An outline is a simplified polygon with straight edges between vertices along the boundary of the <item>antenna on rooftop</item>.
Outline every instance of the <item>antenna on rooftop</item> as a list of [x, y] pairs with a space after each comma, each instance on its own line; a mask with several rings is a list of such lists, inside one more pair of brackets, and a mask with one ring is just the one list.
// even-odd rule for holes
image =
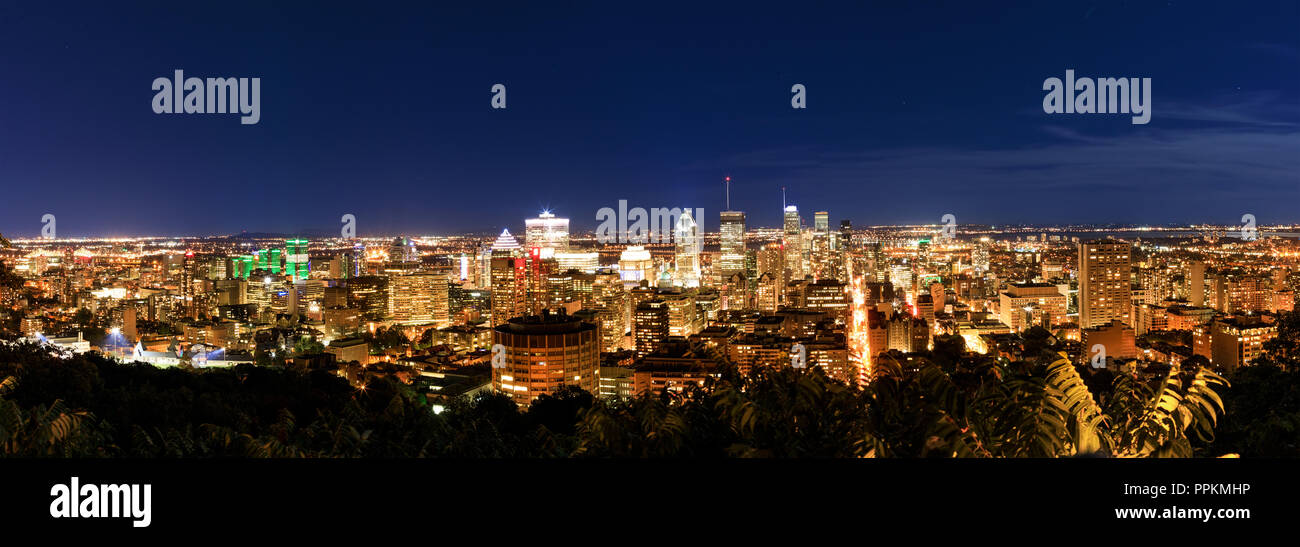
[[726, 197], [726, 210], [730, 211], [731, 210], [729, 202], [730, 177], [726, 175], [725, 179]]

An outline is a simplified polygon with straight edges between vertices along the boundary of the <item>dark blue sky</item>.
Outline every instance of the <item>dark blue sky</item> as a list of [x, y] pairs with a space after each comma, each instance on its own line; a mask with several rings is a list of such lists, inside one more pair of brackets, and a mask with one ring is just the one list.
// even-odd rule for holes
[[[16, 236], [39, 234], [42, 213], [56, 213], [60, 235], [219, 234], [247, 231], [335, 230], [342, 213], [357, 215], [359, 234], [521, 230], [523, 219], [548, 206], [580, 228], [594, 228], [596, 210], [626, 198], [635, 207], [704, 207], [709, 230], [716, 230], [725, 174], [733, 177], [733, 207], [747, 211], [753, 225], [778, 225], [782, 185], [802, 211], [829, 210], [834, 223], [936, 222], [947, 212], [964, 222], [1234, 222], [1249, 211], [1263, 223], [1300, 221], [1300, 11], [1296, 1], [1222, 2], [1035, 2], [888, 2], [873, 6], [736, 3], [552, 3], [464, 2], [451, 7], [392, 4], [242, 3], [233, 2], [0, 6], [0, 233]], [[1132, 125], [1124, 115], [1052, 116], [1042, 113], [1043, 80], [1073, 68], [1080, 76], [1153, 78], [1153, 114], [1149, 125]], [[247, 126], [231, 115], [158, 115], [151, 112], [152, 81], [179, 68], [197, 77], [262, 77], [260, 124]], [[790, 109], [790, 86], [807, 85], [808, 109]], [[507, 85], [508, 109], [489, 108], [494, 83]]]

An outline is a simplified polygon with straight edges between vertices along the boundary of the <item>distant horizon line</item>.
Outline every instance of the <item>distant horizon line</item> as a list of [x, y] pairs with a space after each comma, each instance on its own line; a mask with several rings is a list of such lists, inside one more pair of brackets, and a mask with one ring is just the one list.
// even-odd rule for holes
[[[1241, 228], [1240, 224], [1182, 223], [1141, 224], [1137, 223], [1075, 223], [1053, 224], [1015, 223], [998, 224], [982, 223], [967, 223], [958, 226], [987, 231], [1026, 231], [1043, 230], [1066, 231], [1169, 231]], [[62, 241], [91, 240], [185, 239], [276, 238], [307, 237], [325, 239], [345, 239], [341, 236], [319, 230], [300, 230], [296, 231], [264, 231], [198, 235], [194, 234], [176, 235], [143, 234], [129, 235], [78, 235], [46, 239], [39, 236], [6, 236], [11, 242], [33, 243], [43, 241], [57, 242]], [[370, 235], [357, 235], [354, 239], [373, 239], [403, 237], [421, 238], [496, 237], [500, 232], [491, 229], [446, 233], [393, 232]], [[862, 225], [851, 225], [852, 231], [892, 229], [941, 228], [945, 224], [937, 223], [905, 223]], [[1255, 227], [1262, 231], [1285, 229], [1300, 229], [1300, 222], [1287, 223], [1259, 224]], [[746, 232], [761, 230], [782, 230], [783, 226], [746, 226]], [[595, 237], [596, 229], [570, 232], [582, 237]], [[840, 232], [840, 226], [833, 222], [828, 228], [833, 232]], [[523, 236], [524, 230], [510, 232], [516, 236]], [[705, 230], [706, 234], [720, 232]]]

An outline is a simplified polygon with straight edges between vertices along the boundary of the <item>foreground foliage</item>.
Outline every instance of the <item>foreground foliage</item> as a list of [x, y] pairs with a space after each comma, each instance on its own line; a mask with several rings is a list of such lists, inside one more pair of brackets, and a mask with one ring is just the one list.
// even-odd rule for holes
[[[505, 396], [492, 394], [452, 404], [436, 415], [419, 395], [399, 383], [383, 379], [358, 391], [333, 374], [254, 366], [199, 371], [118, 364], [94, 354], [60, 357], [32, 345], [0, 347], [0, 455], [60, 457], [1004, 457], [1110, 456], [1115, 457], [1180, 457], [1223, 454], [1213, 439], [1224, 410], [1225, 379], [1197, 365], [1150, 379], [1074, 367], [1064, 356], [1045, 351], [1041, 359], [1009, 363], [956, 350], [881, 360], [876, 380], [865, 390], [835, 382], [817, 370], [761, 369], [744, 378], [730, 371], [703, 386], [659, 396], [607, 403], [579, 390], [560, 392], [521, 410]], [[1243, 423], [1236, 423], [1231, 450], [1251, 454], [1253, 443]], [[1295, 426], [1294, 416], [1270, 427], [1267, 441]]]

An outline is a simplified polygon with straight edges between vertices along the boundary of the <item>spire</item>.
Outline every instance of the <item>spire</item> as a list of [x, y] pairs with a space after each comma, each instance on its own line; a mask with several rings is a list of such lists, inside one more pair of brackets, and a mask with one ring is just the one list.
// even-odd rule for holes
[[730, 176], [725, 176], [726, 196], [726, 210], [730, 211], [729, 193], [730, 183]]
[[513, 250], [521, 248], [517, 240], [509, 233], [508, 229], [503, 229], [502, 233], [496, 240], [492, 246], [492, 251], [501, 250]]

